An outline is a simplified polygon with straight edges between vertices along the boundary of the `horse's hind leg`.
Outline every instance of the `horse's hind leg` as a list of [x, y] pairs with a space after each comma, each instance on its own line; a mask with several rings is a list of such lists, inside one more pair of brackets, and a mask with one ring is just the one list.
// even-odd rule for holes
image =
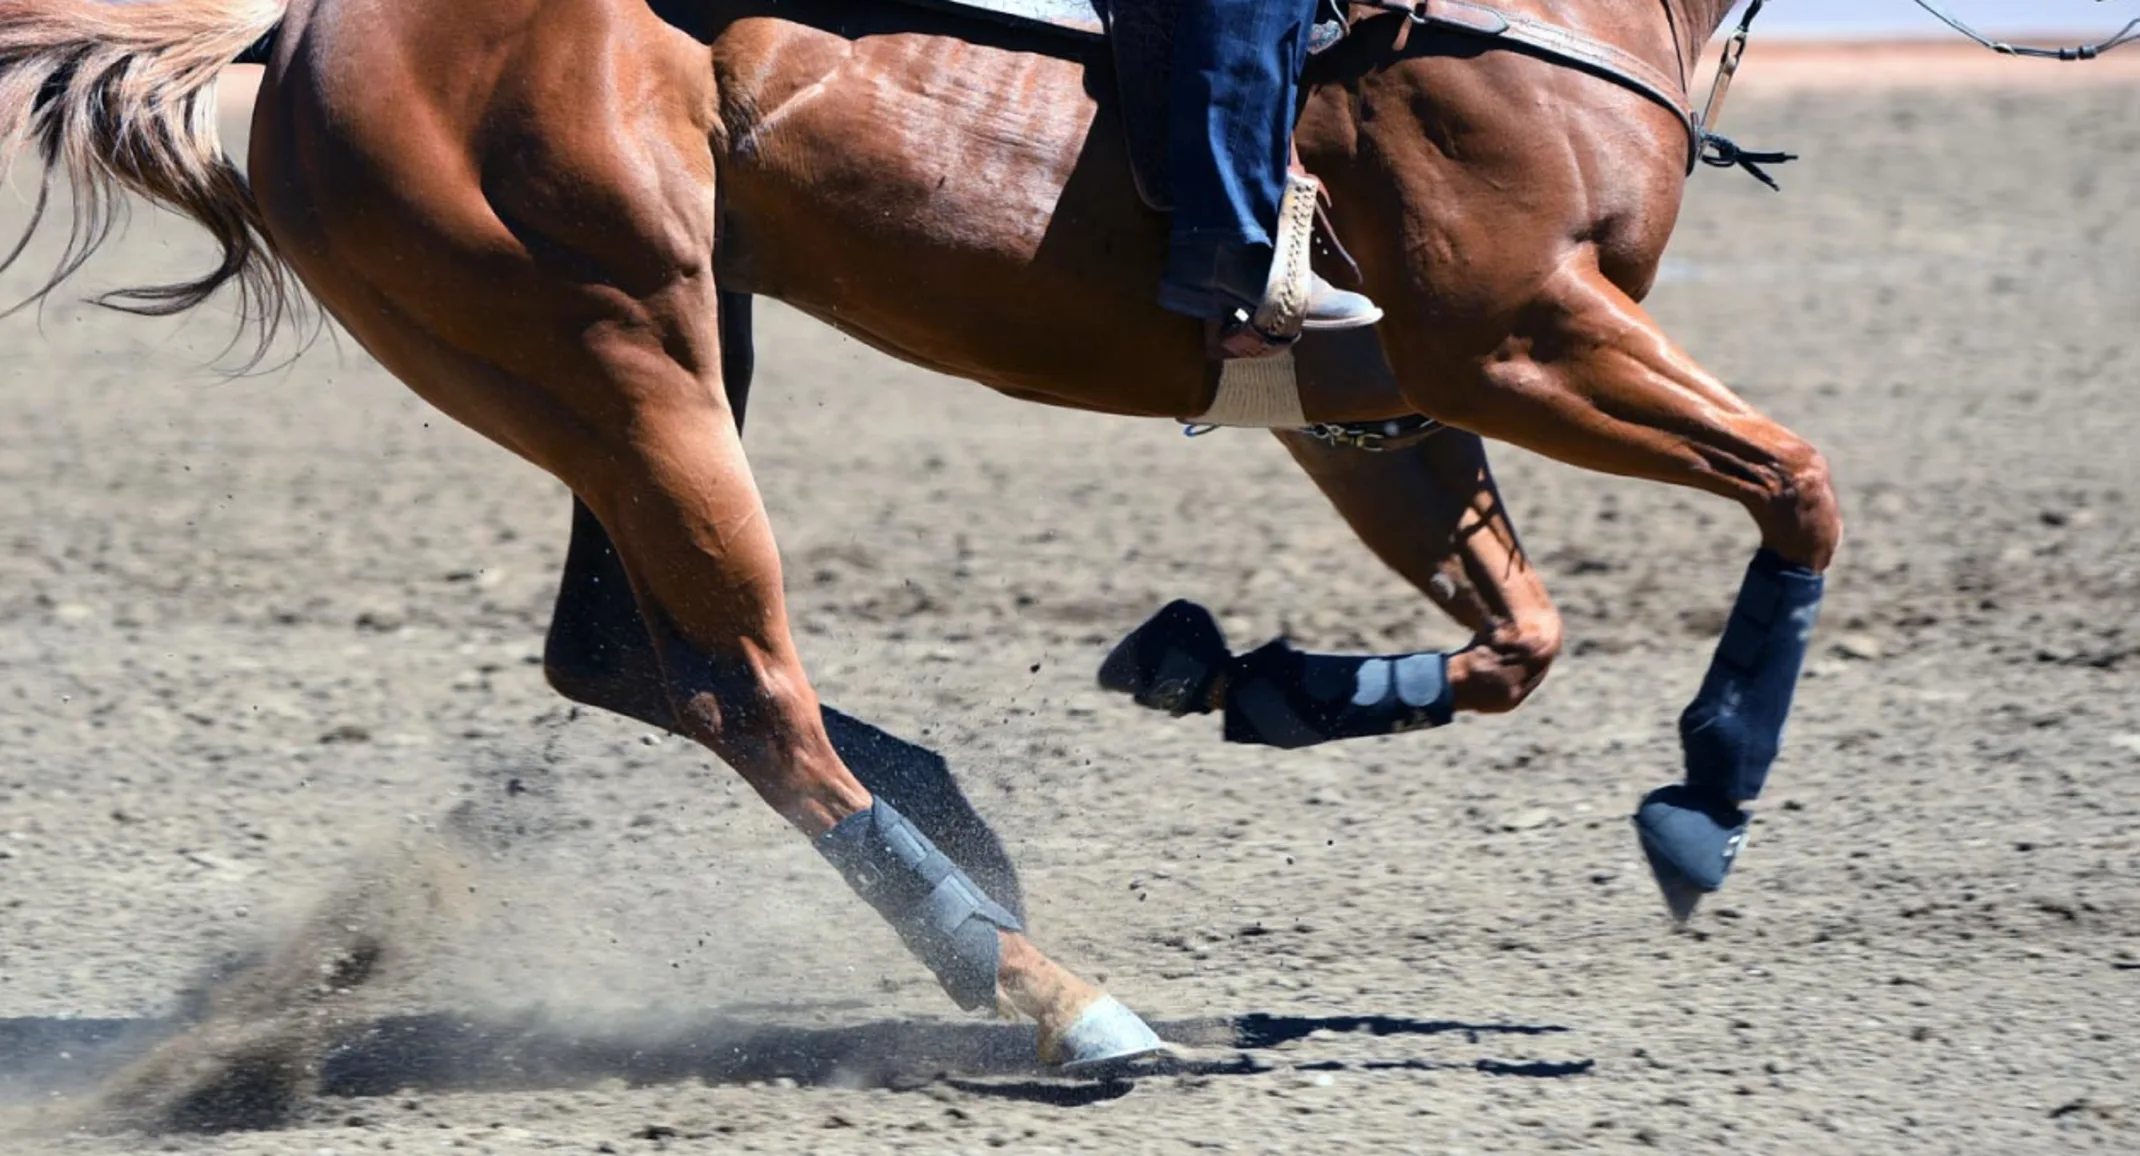
[[[324, 108], [314, 104], [346, 86], [310, 83], [264, 93], [253, 153], [257, 187], [279, 248], [370, 352], [438, 408], [559, 477], [587, 505], [615, 545], [659, 663], [661, 684], [677, 726], [728, 763], [877, 909], [962, 1006], [995, 1007], [1003, 999], [1040, 1022], [1044, 1056], [1076, 1062], [1156, 1049], [1149, 1027], [1045, 957], [1023, 935], [1021, 923], [849, 771], [832, 743], [787, 625], [777, 550], [722, 385], [713, 270], [715, 199], [705, 128], [674, 111], [699, 107], [663, 87], [703, 64], [649, 70], [668, 33], [632, 4], [560, 8], [557, 23], [533, 23], [553, 51], [529, 59], [576, 64], [595, 51], [613, 56], [607, 84], [590, 88], [550, 75], [523, 78], [488, 111], [462, 93], [411, 109], [421, 98]], [[479, 130], [451, 117], [476, 115], [501, 141], [494, 152], [471, 144]], [[308, 68], [343, 67], [307, 37]], [[409, 66], [398, 74], [429, 78], [439, 71]], [[564, 104], [528, 108], [554, 92]]]
[[[1054, 1046], [1089, 1013], [1115, 1014], [1115, 1006], [1030, 946], [1015, 915], [996, 904], [883, 797], [873, 796], [856, 780], [833, 746], [787, 626], [777, 551], [726, 403], [680, 364], [649, 366], [632, 357], [604, 361], [612, 379], [583, 387], [599, 397], [596, 408], [620, 407], [620, 424], [597, 436], [589, 467], [570, 481], [610, 533], [636, 594], [681, 729], [735, 767], [763, 798], [817, 846], [888, 920], [963, 1006], [986, 1006], [1000, 992], [1042, 1024], [1043, 1040]], [[1132, 1042], [1141, 1051], [1154, 1044], [1147, 1032]]]
[[[665, 350], [693, 350], [693, 337], [671, 333], [625, 349], [597, 348], [577, 367], [559, 365], [556, 377], [406, 372], [433, 363], [421, 356], [398, 358], [396, 367], [429, 398], [503, 443], [544, 447], [541, 460], [568, 483], [609, 532], [650, 637], [673, 724], [735, 768], [768, 804], [808, 837], [894, 927], [963, 1007], [990, 1006], [1000, 994], [1041, 1024], [1043, 1044], [1065, 1058], [1060, 1041], [1089, 1015], [1119, 1017], [1119, 1006], [1048, 959], [1025, 938], [1018, 916], [996, 905], [884, 799], [865, 789], [838, 755], [787, 628], [776, 548], [718, 382], [705, 380]], [[376, 319], [358, 320], [376, 349], [408, 348], [412, 333], [382, 336]], [[1157, 1042], [1124, 1026], [1110, 1039], [1140, 1053]], [[546, 410], [571, 413], [566, 428], [532, 428]], [[513, 282], [522, 302], [549, 290], [522, 277]], [[574, 332], [601, 331], [582, 322]]]
[[1277, 435], [1334, 507], [1375, 555], [1474, 635], [1471, 644], [1446, 658], [1447, 703], [1452, 710], [1499, 714], [1518, 708], [1543, 681], [1561, 648], [1562, 622], [1543, 582], [1523, 548], [1491, 472], [1482, 440], [1468, 432], [1449, 428], [1414, 446], [1383, 453], [1333, 445], [1300, 432], [1282, 431]]
[[[575, 496], [569, 544], [544, 655], [545, 673], [556, 690], [577, 702], [618, 713], [679, 734], [683, 729], [670, 703], [658, 656], [614, 546], [594, 513]], [[1022, 885], [1000, 839], [969, 803], [945, 760], [935, 752], [892, 735], [866, 722], [825, 706], [821, 708], [825, 729], [840, 759], [873, 796], [887, 799], [930, 837], [991, 896], [1024, 920]], [[723, 389], [739, 432], [743, 426], [754, 370], [750, 295], [725, 291], [719, 294], [720, 359]]]
[[[568, 548], [545, 646], [544, 669], [552, 687], [574, 701], [624, 715], [674, 733], [682, 733], [661, 678], [660, 669], [626, 574], [606, 530], [582, 500], [575, 496]], [[719, 357], [723, 392], [739, 433], [743, 427], [755, 370], [752, 296], [745, 292], [717, 291]]]
[[1636, 815], [1643, 846], [1675, 912], [1684, 918], [1701, 895], [1720, 886], [1744, 839], [1747, 819], [1740, 807], [1760, 794], [1775, 757], [1821, 599], [1822, 577], [1841, 539], [1841, 518], [1823, 458], [1814, 448], [1743, 401], [1671, 343], [1639, 306], [1586, 260], [1577, 257], [1549, 276], [1505, 343], [1454, 376], [1436, 364], [1428, 336], [1394, 328], [1386, 338], [1409, 400], [1429, 415], [1582, 467], [1702, 489], [1739, 502], [1761, 530], [1763, 547], [1753, 560], [1701, 691], [1680, 719], [1686, 782], [1651, 794]]

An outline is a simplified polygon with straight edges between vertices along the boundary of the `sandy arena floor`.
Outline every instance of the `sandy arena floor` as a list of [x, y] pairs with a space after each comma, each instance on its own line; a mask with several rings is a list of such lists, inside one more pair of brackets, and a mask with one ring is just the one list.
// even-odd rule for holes
[[[1038, 938], [1195, 1048], [1175, 1073], [1110, 1087], [1058, 1082], [1027, 1069], [1019, 1030], [959, 1019], [897, 944], [733, 777], [690, 746], [562, 706], [535, 665], [567, 522], [562, 489], [423, 407], [346, 342], [323, 341], [288, 371], [228, 382], [202, 370], [228, 334], [224, 316], [145, 323], [63, 303], [0, 326], [0, 731], [0, 1113], [32, 1131], [0, 1140], [6, 1152], [314, 1153], [982, 1150], [2029, 1152], [2140, 1151], [2140, 199], [2140, 82], [1847, 86], [1864, 69], [1785, 67], [1748, 66], [1729, 119], [1743, 143], [1804, 151], [1779, 197], [1734, 174], [1702, 174], [1653, 307], [1702, 359], [1831, 454], [1852, 524], [1808, 680], [1748, 856], [1690, 932], [1669, 928], [1623, 816], [1643, 790], [1677, 775], [1673, 719], [1697, 682], [1752, 541], [1740, 514], [1710, 500], [1499, 453], [1504, 489], [1568, 613], [1571, 650], [1535, 703], [1514, 717], [1293, 755], [1221, 746], [1209, 720], [1174, 723], [1100, 694], [1091, 676], [1107, 645], [1170, 596], [1218, 607], [1238, 645], [1284, 630], [1314, 646], [1402, 648], [1455, 640], [1418, 597], [1375, 566], [1267, 438], [1048, 411], [905, 368], [768, 306], [748, 443], [781, 536], [801, 639], [828, 701], [944, 750], [1022, 865]], [[55, 1118], [111, 1124], [182, 1084], [273, 1091], [275, 1062], [318, 1065], [321, 1096], [196, 1098], [185, 1120], [252, 1128], [218, 1135], [54, 1134]], [[188, 228], [147, 216], [91, 272], [105, 286], [197, 265], [204, 247]], [[211, 1034], [152, 1074], [111, 1075], [213, 971], [250, 977], [206, 1008]], [[308, 950], [358, 926], [388, 933], [370, 984], [328, 999]], [[427, 852], [454, 808], [474, 809], [487, 853], [441, 868]]]

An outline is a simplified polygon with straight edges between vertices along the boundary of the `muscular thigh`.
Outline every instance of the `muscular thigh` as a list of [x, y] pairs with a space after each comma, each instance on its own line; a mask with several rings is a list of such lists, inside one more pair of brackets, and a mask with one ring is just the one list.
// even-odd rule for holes
[[[621, 435], [644, 405], [718, 405], [712, 276], [713, 172], [690, 78], [704, 76], [671, 60], [681, 35], [620, 5], [490, 4], [461, 20], [406, 1], [359, 10], [316, 9], [293, 35], [295, 52], [270, 69], [256, 115], [251, 169], [274, 240], [331, 312], [383, 363], [440, 409], [564, 477], [581, 471], [589, 441]], [[532, 22], [509, 30], [485, 25], [514, 11]]]

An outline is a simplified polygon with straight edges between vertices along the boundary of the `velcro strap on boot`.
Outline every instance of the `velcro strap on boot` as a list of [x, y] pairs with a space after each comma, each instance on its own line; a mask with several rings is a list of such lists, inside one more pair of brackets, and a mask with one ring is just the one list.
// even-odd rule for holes
[[1453, 718], [1453, 689], [1447, 674], [1447, 655], [1428, 652], [1389, 657], [1316, 655], [1298, 652], [1282, 638], [1237, 659], [1225, 692], [1224, 735], [1228, 742], [1299, 748], [1339, 739], [1393, 734], [1445, 725]]
[[846, 817], [816, 841], [815, 847], [844, 877], [852, 889], [889, 922], [913, 954], [932, 971], [947, 994], [964, 1009], [973, 1010], [994, 1006], [1000, 955], [998, 930], [1023, 931], [1017, 916], [993, 900], [915, 825], [880, 798], [868, 809]]

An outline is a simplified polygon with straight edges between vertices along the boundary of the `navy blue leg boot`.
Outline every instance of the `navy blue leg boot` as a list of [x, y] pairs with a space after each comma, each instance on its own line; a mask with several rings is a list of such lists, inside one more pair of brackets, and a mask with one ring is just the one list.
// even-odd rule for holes
[[1226, 741], [1292, 749], [1340, 739], [1400, 733], [1447, 724], [1453, 716], [1453, 689], [1447, 675], [1447, 655], [1430, 652], [1392, 656], [1304, 654], [1280, 639], [1238, 658], [1231, 653], [1215, 620], [1203, 606], [1176, 600], [1123, 640], [1101, 666], [1100, 685], [1133, 696], [1139, 704], [1179, 716], [1222, 709]]
[[1234, 659], [1217, 623], [1208, 610], [1192, 601], [1175, 600], [1119, 643], [1104, 661], [1098, 675], [1102, 688], [1131, 695], [1139, 705], [1179, 717], [1192, 713], [1209, 713], [1214, 707], [1212, 692]]
[[1765, 549], [1752, 561], [1701, 690], [1679, 719], [1687, 780], [1649, 793], [1634, 817], [1644, 853], [1675, 917], [1685, 921], [1703, 896], [1720, 888], [1746, 838], [1749, 820], [1741, 805], [1759, 797], [1776, 754], [1822, 599], [1823, 578]]
[[1436, 651], [1389, 656], [1361, 655], [1327, 655], [1298, 652], [1281, 638], [1239, 658], [1232, 667], [1224, 694], [1224, 737], [1229, 742], [1295, 749], [1341, 739], [1401, 733], [1446, 725], [1453, 718], [1453, 689], [1447, 674], [1448, 657]]

